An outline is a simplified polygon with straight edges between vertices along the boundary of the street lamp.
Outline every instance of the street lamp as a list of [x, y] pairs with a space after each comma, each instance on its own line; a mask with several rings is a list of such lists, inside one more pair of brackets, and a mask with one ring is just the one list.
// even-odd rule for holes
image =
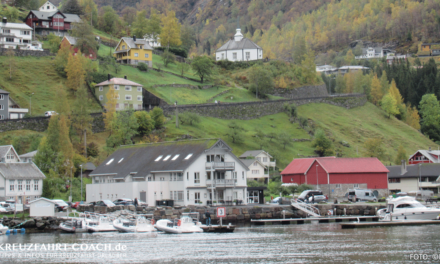
[[82, 169], [82, 164], [80, 165], [81, 169], [81, 201], [82, 203], [83, 193], [83, 184]]
[[318, 175], [317, 171], [318, 165], [316, 165], [316, 173], [317, 187], [317, 191], [319, 188], [318, 179]]
[[31, 115], [31, 103], [32, 95], [35, 93], [31, 93], [30, 98], [30, 117]]

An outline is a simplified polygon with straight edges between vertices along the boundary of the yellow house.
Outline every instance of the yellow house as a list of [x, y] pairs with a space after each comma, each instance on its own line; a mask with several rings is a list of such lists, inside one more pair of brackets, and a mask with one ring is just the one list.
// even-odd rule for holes
[[127, 37], [120, 38], [121, 39], [116, 47], [115, 52], [113, 53], [116, 58], [117, 62], [124, 64], [129, 64], [136, 65], [141, 62], [146, 64], [150, 67], [152, 67], [152, 52], [153, 48], [149, 45], [147, 40], [141, 39], [137, 39], [134, 35], [133, 38]]

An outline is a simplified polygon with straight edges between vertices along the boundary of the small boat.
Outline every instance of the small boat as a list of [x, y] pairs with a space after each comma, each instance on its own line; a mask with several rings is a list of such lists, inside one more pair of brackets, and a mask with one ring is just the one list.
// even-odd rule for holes
[[72, 219], [67, 221], [60, 224], [59, 227], [62, 231], [69, 233], [80, 233], [87, 232], [87, 227], [86, 222], [84, 218], [72, 218]]
[[0, 223], [0, 235], [4, 234], [10, 229], [6, 226], [3, 226], [1, 222]]
[[154, 227], [154, 219], [148, 219], [144, 216], [140, 215], [138, 216], [137, 216], [135, 220], [131, 220], [119, 218], [113, 221], [113, 224], [114, 228], [120, 232], [129, 233], [137, 233], [152, 232], [157, 231]]
[[106, 215], [101, 215], [97, 216], [97, 221], [92, 221], [87, 224], [87, 228], [88, 232], [109, 232], [118, 231], [114, 228], [113, 223], [113, 219], [112, 219]]
[[192, 213], [184, 213], [180, 219], [174, 219], [174, 221], [168, 220], [169, 219], [164, 219], [158, 220], [155, 226], [158, 231], [162, 231], [168, 233], [178, 234], [183, 233], [200, 233], [204, 231], [201, 227], [201, 223], [198, 221], [198, 217], [197, 219], [191, 217], [190, 214]]
[[387, 200], [387, 207], [376, 211], [380, 221], [390, 221], [421, 220], [437, 220], [440, 213], [440, 208], [427, 207], [418, 202], [414, 197], [406, 196], [394, 198]]

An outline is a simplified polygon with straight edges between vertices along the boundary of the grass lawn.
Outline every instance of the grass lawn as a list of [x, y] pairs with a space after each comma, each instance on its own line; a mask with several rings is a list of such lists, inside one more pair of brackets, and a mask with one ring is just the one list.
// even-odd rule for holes
[[168, 103], [173, 103], [176, 101], [180, 104], [202, 104], [207, 102], [207, 100], [223, 91], [229, 88], [221, 87], [217, 88], [215, 87], [212, 88], [199, 90], [199, 89], [184, 88], [164, 87], [157, 87], [155, 88], [149, 88], [148, 90], [163, 99]]
[[111, 56], [114, 50], [115, 49], [108, 46], [101, 44], [99, 46], [98, 52], [98, 56], [104, 57], [105, 56]]
[[[179, 69], [177, 64], [168, 64], [168, 66], [166, 68], [164, 65], [163, 70], [171, 72], [176, 74], [181, 75], [181, 73]], [[200, 80], [199, 76], [194, 73], [191, 68], [188, 69], [190, 70], [183, 75], [186, 77], [188, 77]], [[153, 67], [155, 67], [154, 64], [154, 62], [159, 62], [163, 64], [162, 57], [159, 55], [153, 54]]]
[[[54, 104], [57, 99], [56, 96], [56, 88], [60, 85], [64, 87], [65, 78], [60, 76], [55, 70], [53, 64], [54, 62], [52, 57], [15, 57], [16, 66], [16, 70], [11, 79], [9, 77], [8, 65], [6, 56], [0, 56], [0, 65], [3, 70], [0, 73], [0, 88], [9, 92], [12, 99], [23, 108], [30, 108], [30, 103], [32, 103], [32, 115], [43, 115], [45, 111], [54, 110]], [[68, 91], [68, 101], [72, 104], [75, 98], [72, 91]], [[92, 109], [99, 112], [100, 108], [96, 101], [92, 100]], [[30, 102], [30, 97], [32, 94], [32, 102]]]
[[[428, 149], [429, 146], [436, 148], [436, 144], [416, 130], [393, 117], [389, 119], [381, 109], [368, 102], [366, 105], [348, 110], [343, 108], [326, 104], [308, 104], [299, 107], [299, 114], [313, 120], [317, 125], [325, 130], [334, 140], [337, 151], [342, 152], [343, 156], [348, 157], [356, 157], [364, 155], [364, 143], [366, 139], [379, 137], [383, 139], [383, 146], [389, 158], [381, 162], [386, 162], [387, 165], [394, 162], [399, 145], [403, 145], [406, 151], [407, 157], [419, 149]], [[340, 144], [341, 140], [347, 142], [351, 147], [345, 147]]]

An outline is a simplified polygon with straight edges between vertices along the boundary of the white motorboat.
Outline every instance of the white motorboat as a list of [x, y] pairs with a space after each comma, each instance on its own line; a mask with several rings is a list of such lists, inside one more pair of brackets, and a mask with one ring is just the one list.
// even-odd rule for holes
[[390, 199], [387, 202], [387, 208], [381, 209], [376, 212], [378, 216], [380, 221], [394, 221], [417, 220], [436, 220], [440, 214], [440, 208], [427, 207], [418, 202], [414, 197], [406, 196]]
[[200, 233], [204, 231], [201, 227], [201, 223], [197, 220], [199, 219], [194, 219], [188, 214], [184, 214], [180, 219], [176, 219], [173, 221], [166, 219], [164, 219], [158, 220], [155, 226], [158, 231], [162, 231], [168, 233], [178, 234], [183, 233]]
[[154, 221], [152, 218], [151, 220], [146, 218], [145, 216], [140, 215], [138, 216], [137, 216], [135, 220], [131, 220], [119, 218], [113, 221], [113, 224], [114, 228], [120, 232], [129, 233], [141, 233], [158, 231], [154, 227]]
[[4, 234], [10, 229], [6, 226], [3, 226], [1, 222], [0, 223], [0, 235]]
[[88, 232], [109, 232], [118, 231], [114, 228], [113, 223], [113, 219], [105, 215], [99, 215], [97, 221], [91, 221], [91, 222], [87, 224], [87, 228]]
[[73, 218], [60, 224], [59, 227], [62, 231], [69, 233], [80, 233], [87, 232], [87, 226], [86, 222], [84, 218]]

